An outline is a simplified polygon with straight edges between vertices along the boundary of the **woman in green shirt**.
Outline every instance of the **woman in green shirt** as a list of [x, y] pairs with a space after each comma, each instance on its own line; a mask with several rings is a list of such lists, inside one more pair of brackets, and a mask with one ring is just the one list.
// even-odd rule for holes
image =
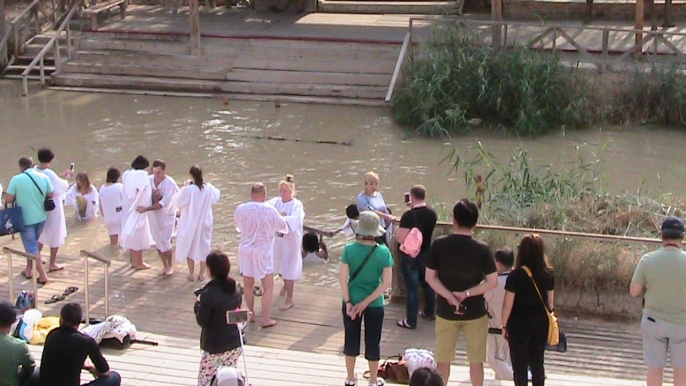
[[365, 211], [360, 214], [358, 221], [351, 223], [356, 236], [356, 241], [347, 245], [342, 253], [339, 277], [343, 301], [342, 309], [345, 333], [344, 353], [346, 357], [347, 378], [345, 382], [346, 386], [358, 385], [354, 370], [356, 358], [360, 353], [360, 344], [362, 320], [365, 326], [365, 357], [369, 363], [370, 377], [370, 386], [384, 385], [385, 381], [377, 376], [378, 364], [380, 357], [380, 342], [384, 316], [384, 301], [383, 292], [391, 287], [393, 259], [389, 250], [385, 245], [377, 245], [374, 238], [384, 235], [384, 230], [380, 225], [379, 216], [371, 211]]

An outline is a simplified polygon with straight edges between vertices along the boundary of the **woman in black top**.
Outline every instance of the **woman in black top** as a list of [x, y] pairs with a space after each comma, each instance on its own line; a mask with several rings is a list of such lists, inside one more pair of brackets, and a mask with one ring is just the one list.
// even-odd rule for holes
[[217, 250], [210, 253], [207, 258], [206, 263], [211, 279], [201, 290], [194, 307], [197, 322], [202, 328], [200, 346], [203, 351], [198, 378], [198, 386], [209, 386], [218, 368], [222, 366], [230, 366], [235, 367], [242, 352], [240, 341], [240, 332], [236, 324], [227, 324], [226, 315], [227, 311], [239, 309], [242, 303], [242, 290], [233, 279], [228, 276], [230, 269], [230, 263], [226, 254]]
[[[544, 355], [548, 331], [548, 319], [545, 307], [552, 311], [554, 294], [553, 290], [554, 284], [553, 271], [544, 252], [544, 242], [538, 234], [530, 234], [523, 237], [519, 244], [515, 267], [506, 281], [502, 315], [503, 331], [509, 342], [511, 358], [514, 374], [514, 380], [515, 386], [524, 386], [528, 384], [527, 367], [531, 370], [532, 386], [543, 386], [545, 381], [544, 364]], [[535, 287], [537, 286], [546, 302], [545, 306]], [[533, 276], [533, 281], [524, 268], [528, 268]]]

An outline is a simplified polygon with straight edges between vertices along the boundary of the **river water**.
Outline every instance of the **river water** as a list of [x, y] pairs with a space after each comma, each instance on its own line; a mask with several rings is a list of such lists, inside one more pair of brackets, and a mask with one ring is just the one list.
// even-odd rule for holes
[[[18, 169], [16, 161], [22, 155], [36, 155], [33, 149], [49, 145], [57, 155], [52, 167], [60, 172], [74, 162], [77, 171], [87, 171], [93, 184], [98, 187], [104, 182], [106, 170], [113, 165], [124, 171], [136, 155], [143, 154], [151, 160], [158, 158], [166, 160], [168, 173], [180, 182], [188, 178], [188, 169], [194, 164], [202, 165], [206, 178], [221, 190], [221, 199], [215, 208], [214, 246], [227, 250], [234, 259], [237, 252], [237, 236], [231, 223], [237, 204], [247, 200], [251, 182], [262, 181], [267, 185], [270, 197], [275, 195], [278, 181], [288, 172], [295, 175], [298, 198], [304, 202], [307, 225], [333, 230], [345, 220], [344, 209], [363, 188], [362, 177], [367, 170], [374, 170], [381, 175], [380, 189], [393, 213], [403, 213], [402, 196], [412, 184], [421, 183], [427, 187], [431, 203], [449, 205], [466, 195], [462, 178], [451, 173], [449, 165], [441, 162], [446, 154], [442, 141], [416, 138], [398, 128], [387, 109], [285, 103], [279, 108], [268, 102], [227, 101], [212, 99], [67, 92], [33, 89], [29, 97], [21, 97], [20, 81], [0, 81], [0, 181], [5, 187]], [[680, 193], [686, 186], [686, 155], [677, 144], [686, 142], [686, 131], [625, 127], [612, 127], [554, 134], [534, 139], [487, 135], [463, 136], [453, 141], [458, 148], [465, 149], [480, 140], [488, 150], [502, 159], [512, 156], [514, 148], [526, 148], [535, 163], [564, 165], [581, 157], [591, 161], [603, 145], [604, 178], [610, 191], [649, 189], [654, 193]], [[95, 250], [114, 258], [119, 252], [106, 248], [107, 236], [100, 220], [87, 224], [78, 224], [68, 209], [69, 245], [60, 250], [67, 256], [76, 256], [80, 249]], [[318, 284], [335, 283], [336, 264], [321, 267], [306, 267], [306, 280]], [[301, 141], [279, 141], [254, 138], [258, 136], [277, 136]], [[349, 146], [306, 142], [318, 140], [353, 143]], [[339, 236], [330, 241], [335, 250], [346, 241]], [[145, 256], [147, 261], [157, 263], [157, 255], [151, 252]], [[0, 244], [9, 243], [6, 237]]]

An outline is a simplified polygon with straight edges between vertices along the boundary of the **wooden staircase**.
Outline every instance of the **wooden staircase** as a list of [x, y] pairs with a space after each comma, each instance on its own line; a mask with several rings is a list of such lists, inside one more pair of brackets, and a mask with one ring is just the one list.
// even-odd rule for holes
[[[1, 74], [0, 78], [17, 79], [21, 79], [21, 75], [31, 62], [54, 35], [54, 31], [48, 31], [48, 32], [37, 34], [30, 39], [22, 46], [21, 51], [18, 55], [13, 56], [8, 65]], [[44, 58], [44, 69], [47, 78], [56, 70], [53, 54], [49, 53]], [[63, 58], [67, 56], [66, 33], [62, 33], [58, 39], [60, 44], [60, 53]], [[31, 80], [36, 80], [40, 79], [40, 67], [34, 67], [27, 77]]]
[[239, 38], [203, 37], [200, 56], [190, 56], [190, 45], [186, 36], [180, 35], [109, 32], [84, 32], [74, 44], [77, 48], [71, 59], [63, 64], [61, 73], [54, 73], [52, 77], [53, 85], [74, 88], [149, 90], [167, 93], [179, 92], [220, 95], [231, 98], [266, 100], [277, 99], [306, 102], [380, 106], [385, 105], [384, 98], [387, 92], [401, 44], [342, 41], [324, 41], [313, 39]]

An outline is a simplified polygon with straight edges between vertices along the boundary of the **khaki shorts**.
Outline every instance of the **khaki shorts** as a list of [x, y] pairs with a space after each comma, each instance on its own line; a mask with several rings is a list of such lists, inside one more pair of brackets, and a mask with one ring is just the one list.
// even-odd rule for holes
[[488, 333], [488, 319], [486, 315], [478, 319], [463, 321], [455, 321], [444, 319], [437, 317], [435, 330], [436, 338], [435, 358], [438, 363], [448, 363], [452, 362], [454, 358], [460, 331], [463, 331], [466, 339], [466, 348], [468, 363], [473, 364], [484, 363], [486, 360], [486, 348]]
[[667, 362], [668, 352], [672, 365], [675, 369], [686, 369], [686, 327], [659, 319], [652, 316], [647, 312], [642, 316], [641, 325], [643, 336], [643, 343], [644, 359], [647, 366], [651, 368], [664, 368]]

